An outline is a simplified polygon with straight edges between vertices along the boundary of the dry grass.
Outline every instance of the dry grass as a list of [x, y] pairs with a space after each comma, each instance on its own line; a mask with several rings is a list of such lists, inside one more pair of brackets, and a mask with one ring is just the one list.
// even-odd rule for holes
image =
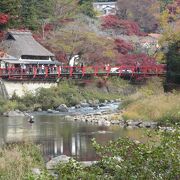
[[157, 81], [155, 81], [155, 83], [151, 81], [147, 85], [147, 86], [141, 88], [138, 92], [133, 95], [129, 96], [124, 103], [124, 106], [126, 110], [123, 114], [124, 119], [145, 120], [150, 120], [159, 121], [163, 123], [168, 123], [166, 122], [175, 123], [180, 122], [180, 93], [174, 92], [176, 93], [164, 93], [162, 87], [161, 83]]
[[159, 95], [154, 95], [144, 99], [140, 99], [131, 103], [128, 107], [126, 111], [123, 115], [126, 119], [135, 119], [152, 120], [156, 120], [156, 121], [165, 119], [167, 118], [173, 120], [180, 120], [180, 94], [163, 94]]
[[27, 178], [29, 173], [30, 175], [32, 167], [41, 167], [43, 166], [43, 162], [41, 156], [37, 147], [30, 143], [23, 143], [25, 144], [16, 145], [12, 145], [7, 147], [0, 150], [0, 179], [3, 180], [20, 180], [25, 179], [26, 176]]

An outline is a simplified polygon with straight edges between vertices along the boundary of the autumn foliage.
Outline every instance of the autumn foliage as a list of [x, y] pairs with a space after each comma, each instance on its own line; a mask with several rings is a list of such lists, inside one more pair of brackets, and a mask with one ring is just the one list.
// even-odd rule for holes
[[117, 16], [113, 15], [109, 15], [102, 18], [102, 23], [101, 25], [103, 29], [110, 29], [119, 30], [119, 32], [123, 33], [121, 34], [131, 35], [135, 35], [142, 36], [146, 35], [146, 34], [140, 31], [140, 27], [139, 26], [136, 22], [129, 20], [123, 20], [118, 18]]
[[4, 25], [7, 24], [8, 20], [9, 20], [9, 16], [7, 14], [1, 13], [0, 14], [0, 25]]
[[144, 66], [148, 66], [155, 65], [157, 63], [155, 59], [156, 58], [153, 58], [145, 54], [127, 54], [125, 55], [119, 55], [117, 62], [118, 65], [137, 65], [137, 63], [140, 65]]
[[116, 47], [114, 48], [119, 52], [117, 53], [125, 54], [123, 55], [128, 54], [129, 51], [133, 51], [134, 49], [134, 47], [132, 46], [133, 45], [127, 42], [122, 39], [115, 39], [115, 41], [114, 42]]

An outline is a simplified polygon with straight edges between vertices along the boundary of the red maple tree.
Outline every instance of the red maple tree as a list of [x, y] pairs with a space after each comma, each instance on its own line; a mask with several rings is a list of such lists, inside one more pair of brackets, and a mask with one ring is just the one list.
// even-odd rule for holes
[[116, 47], [114, 48], [119, 52], [117, 53], [125, 54], [123, 55], [127, 54], [129, 54], [127, 53], [134, 50], [134, 49], [133, 45], [128, 42], [124, 41], [126, 40], [120, 39], [115, 39], [115, 41], [114, 42]]
[[109, 15], [102, 18], [102, 23], [101, 25], [103, 29], [110, 29], [119, 30], [119, 32], [123, 33], [121, 34], [132, 35], [144, 36], [147, 34], [145, 33], [140, 31], [140, 27], [139, 26], [136, 22], [129, 20], [123, 20], [118, 18], [117, 16], [113, 15]]
[[120, 65], [132, 65], [134, 66], [138, 64], [141, 66], [148, 66], [155, 65], [156, 63], [156, 62], [155, 58], [153, 58], [147, 55], [142, 53], [143, 54], [133, 54], [119, 55], [118, 57], [117, 64]]

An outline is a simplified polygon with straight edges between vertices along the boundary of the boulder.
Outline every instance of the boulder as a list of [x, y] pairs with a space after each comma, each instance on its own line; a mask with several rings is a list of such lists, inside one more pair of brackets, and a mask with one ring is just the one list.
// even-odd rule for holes
[[57, 111], [62, 112], [68, 112], [68, 107], [64, 104], [59, 105], [56, 109]]
[[104, 103], [107, 104], [108, 102], [108, 100], [104, 100]]
[[49, 171], [50, 170], [54, 169], [55, 166], [61, 162], [61, 163], [65, 163], [69, 162], [70, 159], [71, 158], [65, 155], [61, 155], [59, 156], [58, 156], [54, 158], [53, 158], [49, 161], [46, 163], [46, 167]]
[[53, 113], [53, 110], [52, 109], [48, 109], [47, 112], [49, 113]]
[[39, 108], [38, 107], [37, 112], [42, 112], [42, 110], [43, 109]]

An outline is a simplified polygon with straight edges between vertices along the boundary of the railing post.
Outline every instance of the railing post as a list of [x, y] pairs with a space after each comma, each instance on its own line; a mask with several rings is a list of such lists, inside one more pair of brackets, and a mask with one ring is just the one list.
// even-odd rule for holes
[[106, 69], [107, 75], [108, 76], [109, 76], [111, 68], [110, 66], [107, 66], [107, 71]]
[[98, 66], [95, 66], [94, 69], [94, 76], [97, 76], [98, 70]]
[[70, 77], [72, 77], [73, 72], [73, 68], [75, 67], [70, 67], [70, 73], [69, 71]]
[[37, 67], [34, 66], [33, 69], [33, 78], [35, 78], [37, 74]]
[[48, 76], [48, 67], [46, 65], [45, 70], [45, 78], [49, 77]]
[[58, 66], [58, 79], [60, 77], [61, 73], [61, 66]]

